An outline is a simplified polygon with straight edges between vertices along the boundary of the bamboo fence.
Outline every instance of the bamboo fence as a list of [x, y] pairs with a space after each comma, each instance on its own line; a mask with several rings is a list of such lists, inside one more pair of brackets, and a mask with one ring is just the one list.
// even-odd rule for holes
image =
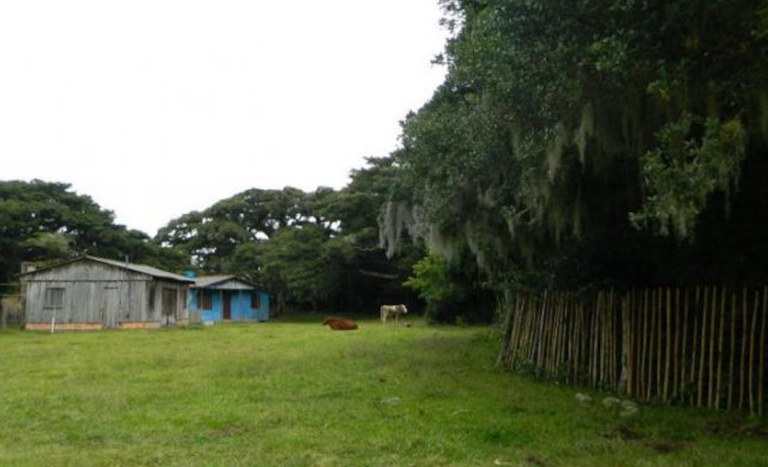
[[768, 287], [759, 288], [709, 286], [682, 288], [665, 287], [638, 289], [622, 292], [606, 290], [585, 296], [569, 292], [520, 293], [514, 296], [506, 316], [503, 342], [497, 363], [513, 370], [527, 372], [563, 383], [611, 391], [642, 401], [658, 401], [717, 409], [747, 411], [764, 416], [766, 360], [766, 322], [768, 318]]

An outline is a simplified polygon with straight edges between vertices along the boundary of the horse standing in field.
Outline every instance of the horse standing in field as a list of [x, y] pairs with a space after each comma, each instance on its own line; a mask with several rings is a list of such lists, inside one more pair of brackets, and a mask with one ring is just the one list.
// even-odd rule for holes
[[354, 330], [358, 329], [358, 325], [354, 321], [347, 319], [331, 317], [328, 317], [324, 320], [323, 325], [329, 325], [331, 330]]
[[399, 316], [407, 313], [408, 311], [405, 305], [400, 304], [398, 305], [381, 305], [380, 310], [381, 320], [383, 324], [386, 324], [387, 318], [394, 317], [397, 324]]

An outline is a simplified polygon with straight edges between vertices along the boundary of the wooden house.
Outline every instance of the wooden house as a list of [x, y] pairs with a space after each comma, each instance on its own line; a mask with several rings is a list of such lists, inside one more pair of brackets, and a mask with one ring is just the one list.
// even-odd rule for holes
[[186, 321], [188, 315], [186, 299], [189, 287], [194, 281], [186, 277], [152, 267], [90, 256], [84, 256], [51, 266], [20, 274], [24, 300], [26, 329], [67, 329], [93, 329], [127, 327], [157, 327]]
[[203, 322], [238, 321], [268, 321], [269, 317], [270, 302], [268, 293], [251, 283], [232, 275], [218, 275], [214, 276], [202, 276], [195, 278], [195, 283], [190, 288], [188, 304], [189, 309], [199, 313]]

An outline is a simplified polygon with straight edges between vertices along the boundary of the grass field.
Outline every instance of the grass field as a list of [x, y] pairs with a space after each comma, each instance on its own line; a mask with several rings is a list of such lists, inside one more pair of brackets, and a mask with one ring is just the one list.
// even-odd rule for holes
[[358, 332], [333, 332], [316, 321], [218, 325], [204, 328], [53, 334], [12, 331], [0, 332], [0, 465], [215, 465], [380, 466], [483, 465], [619, 466], [624, 465], [768, 465], [767, 425], [739, 416], [677, 408], [644, 406], [636, 416], [626, 419], [601, 405], [599, 394], [591, 394], [596, 401], [584, 404], [574, 399], [578, 389], [557, 386], [493, 369], [497, 338], [486, 328], [429, 327], [418, 321], [410, 328], [383, 327], [375, 321], [363, 321]]

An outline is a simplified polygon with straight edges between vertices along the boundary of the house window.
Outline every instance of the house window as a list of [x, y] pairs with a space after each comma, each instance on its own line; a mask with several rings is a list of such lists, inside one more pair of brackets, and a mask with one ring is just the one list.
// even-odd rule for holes
[[251, 295], [251, 309], [259, 309], [261, 308], [260, 297], [260, 293], [256, 292], [252, 292]]
[[201, 294], [202, 309], [207, 310], [212, 310], [213, 308], [213, 295], [211, 291], [202, 291]]
[[44, 308], [49, 309], [63, 309], [64, 288], [58, 287], [50, 287], [45, 289], [45, 295]]

